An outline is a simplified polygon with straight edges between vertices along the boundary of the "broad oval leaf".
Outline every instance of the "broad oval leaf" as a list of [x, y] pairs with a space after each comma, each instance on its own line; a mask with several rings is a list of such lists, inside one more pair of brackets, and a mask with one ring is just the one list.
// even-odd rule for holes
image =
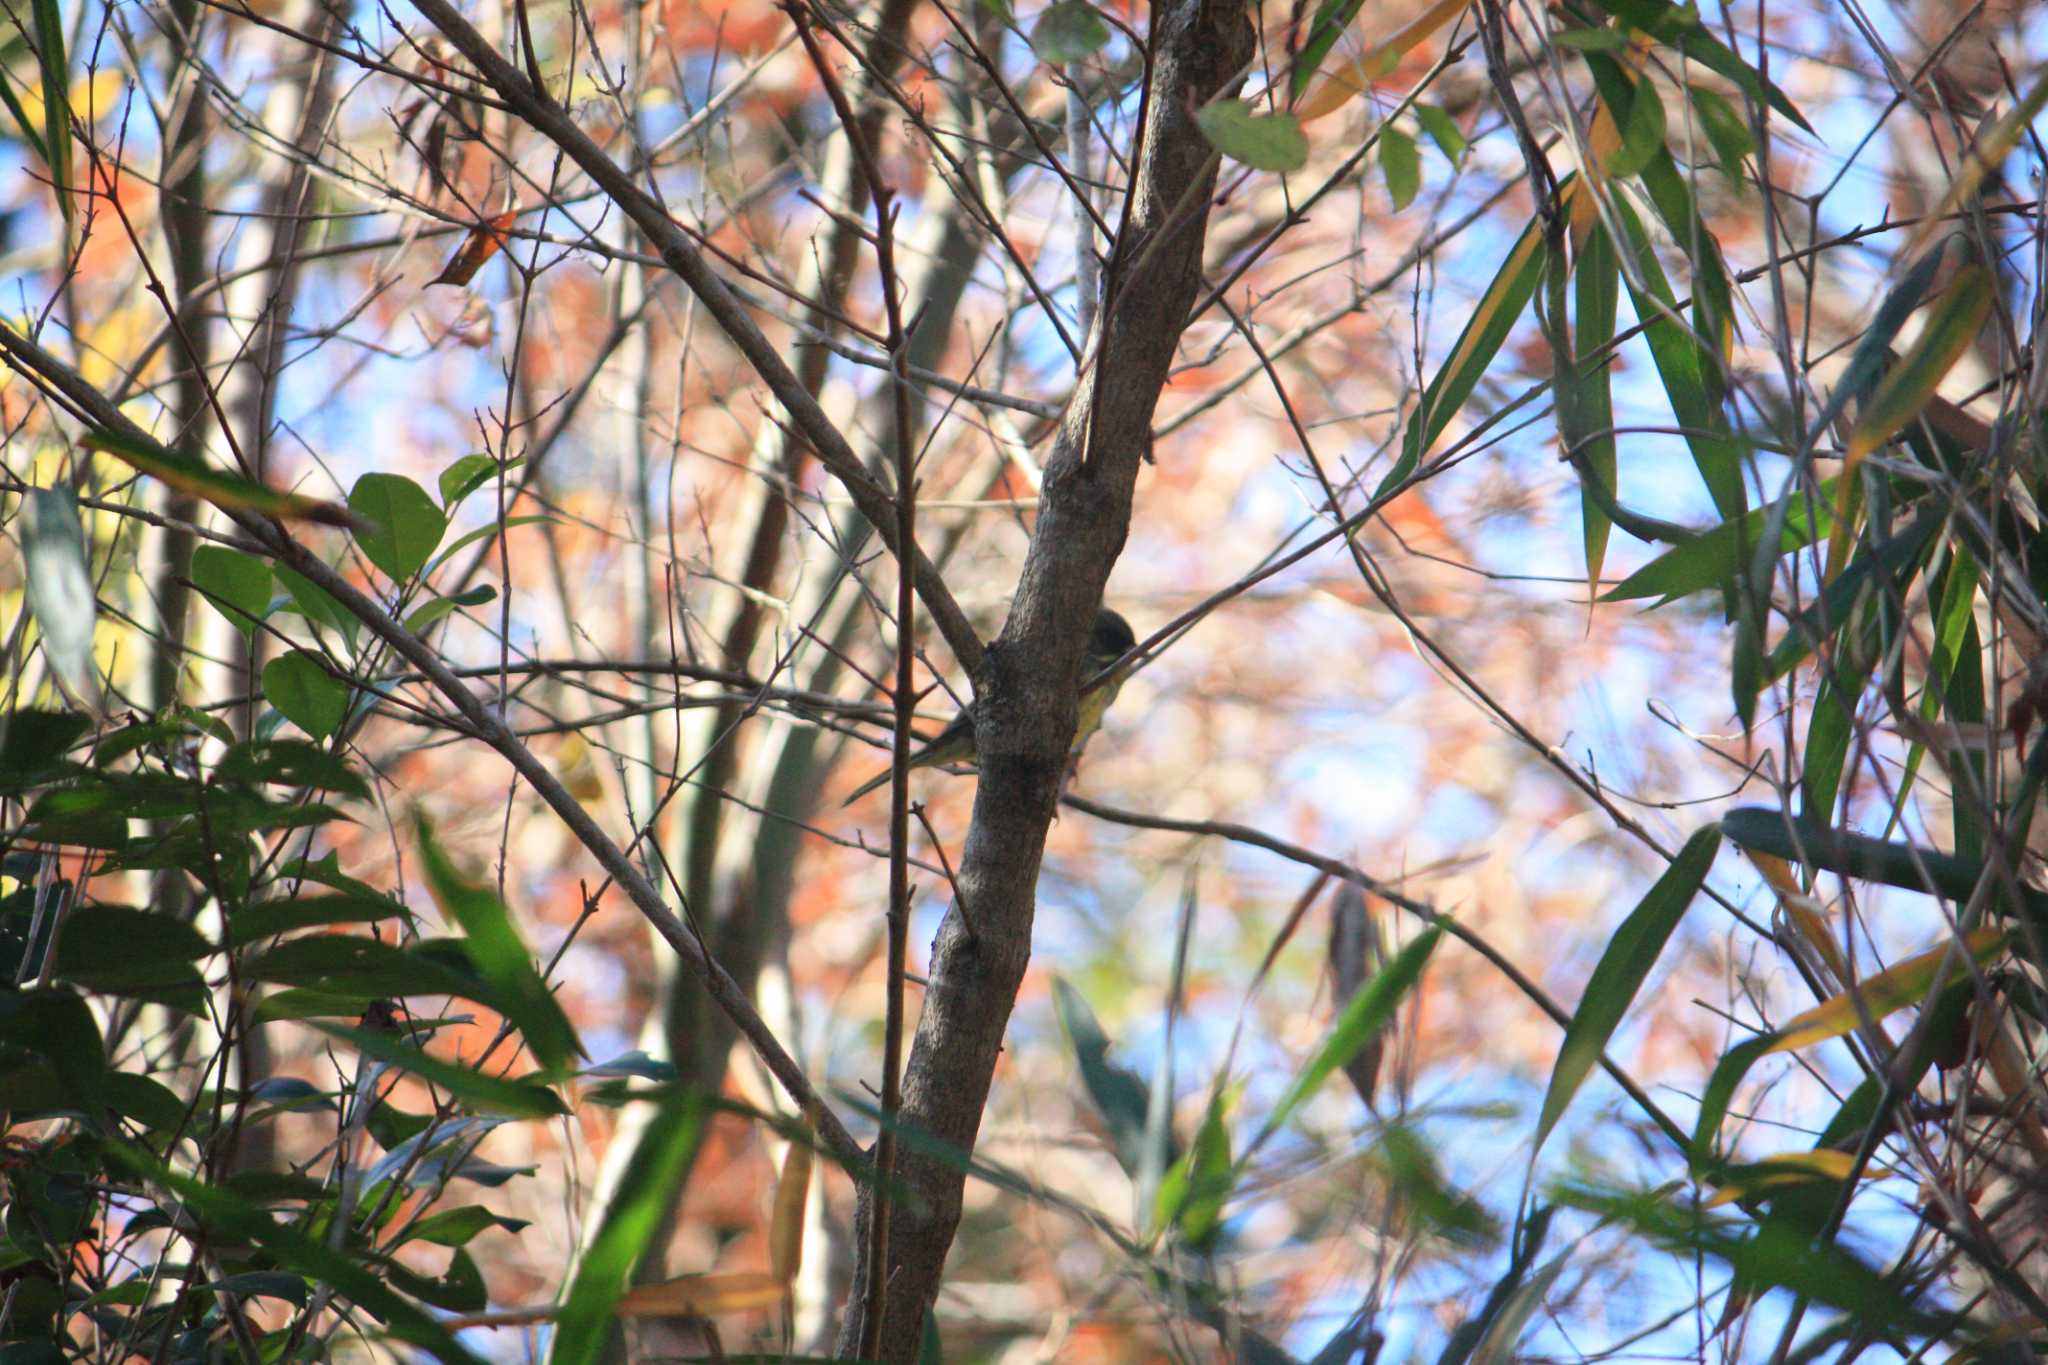
[[428, 563], [448, 527], [445, 514], [415, 481], [400, 475], [374, 473], [362, 476], [350, 491], [349, 508], [365, 524], [357, 531], [357, 543], [370, 562], [395, 582], [404, 582]]
[[1414, 139], [1389, 123], [1380, 128], [1378, 154], [1389, 192], [1392, 209], [1396, 212], [1403, 210], [1415, 199], [1421, 188], [1421, 165]]
[[1244, 101], [1225, 99], [1204, 106], [1194, 115], [1201, 132], [1218, 151], [1256, 169], [1283, 173], [1298, 170], [1307, 162], [1308, 142], [1295, 115], [1287, 112], [1260, 113]]
[[252, 639], [269, 608], [273, 582], [271, 568], [261, 559], [223, 546], [205, 545], [196, 549], [192, 555], [191, 576], [194, 584], [215, 608], [247, 639]]
[[1085, 0], [1057, 0], [1042, 13], [1032, 29], [1031, 46], [1041, 60], [1056, 66], [1063, 66], [1083, 59], [1106, 46], [1111, 35], [1108, 26]]
[[349, 688], [328, 672], [317, 657], [304, 650], [295, 649], [266, 663], [261, 676], [263, 695], [277, 711], [314, 738], [328, 738], [340, 728], [347, 711]]

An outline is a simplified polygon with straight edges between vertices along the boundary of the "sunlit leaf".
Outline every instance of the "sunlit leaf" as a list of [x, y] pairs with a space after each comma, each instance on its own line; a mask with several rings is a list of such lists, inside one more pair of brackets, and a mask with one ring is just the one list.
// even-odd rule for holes
[[22, 548], [28, 602], [41, 632], [43, 649], [52, 675], [72, 703], [88, 710], [96, 709], [100, 690], [92, 652], [97, 600], [76, 500], [68, 488], [28, 490]]
[[328, 502], [296, 494], [280, 493], [256, 481], [214, 470], [152, 440], [127, 432], [101, 428], [88, 431], [80, 440], [86, 447], [107, 453], [178, 491], [201, 499], [227, 512], [248, 511], [290, 520], [303, 520], [344, 527], [356, 524], [349, 511]]
[[1306, 164], [1309, 144], [1295, 116], [1289, 112], [1261, 113], [1254, 106], [1236, 99], [1223, 99], [1197, 109], [1195, 119], [1205, 137], [1219, 151], [1255, 169], [1278, 172], [1293, 172]]
[[2034, 122], [2048, 104], [2048, 73], [2037, 75], [2018, 104], [1987, 132], [1979, 136], [1964, 156], [1951, 185], [1938, 204], [1927, 210], [1899, 253], [1901, 259], [1913, 260], [1938, 236], [1953, 230], [1955, 217], [1974, 199], [1980, 187], [2001, 165], [2021, 139], [2032, 131]]
[[431, 285], [448, 285], [463, 286], [469, 284], [479, 269], [507, 243], [506, 234], [519, 215], [516, 210], [509, 210], [471, 228], [460, 246], [438, 275], [427, 283]]
[[708, 1104], [691, 1091], [670, 1090], [647, 1128], [647, 1136], [635, 1144], [610, 1202], [601, 1215], [558, 1314], [548, 1356], [550, 1365], [594, 1365], [605, 1350], [613, 1328], [614, 1310], [675, 1199], [704, 1134]]
[[1407, 423], [1401, 456], [1374, 492], [1381, 498], [1404, 481], [1420, 466], [1420, 461], [1474, 391], [1520, 317], [1543, 274], [1549, 255], [1541, 222], [1534, 222], [1526, 229], [1474, 309], [1454, 349], [1434, 378]]
[[1414, 200], [1421, 188], [1421, 163], [1414, 140], [1407, 134], [1391, 124], [1383, 124], [1379, 133], [1378, 154], [1387, 185], [1393, 211], [1398, 212], [1404, 209]]
[[802, 1266], [804, 1229], [813, 1161], [813, 1152], [808, 1131], [803, 1137], [789, 1142], [776, 1187], [769, 1228], [770, 1274], [784, 1287], [792, 1285]]
[[583, 1049], [557, 998], [539, 974], [504, 905], [495, 892], [460, 875], [436, 840], [431, 826], [423, 816], [415, 816], [415, 829], [427, 885], [443, 914], [461, 925], [469, 953], [485, 980], [493, 987], [492, 1002], [519, 1030], [543, 1068], [552, 1073], [566, 1072]]
[[1763, 101], [1809, 134], [1814, 131], [1783, 92], [1717, 39], [1704, 25], [1696, 9], [1675, 5], [1666, 0], [1595, 0], [1601, 9], [1741, 87], [1750, 97]]
[[1175, 1227], [1188, 1246], [1202, 1254], [1213, 1250], [1222, 1228], [1222, 1213], [1237, 1181], [1221, 1095], [1213, 1096], [1193, 1143], [1163, 1176], [1157, 1196], [1154, 1227]]
[[1721, 844], [1720, 828], [1708, 825], [1689, 838], [1667, 869], [1612, 935], [1571, 1019], [1553, 1069], [1532, 1145], [1538, 1150], [1602, 1054], [1677, 926], [1703, 884]]
[[1988, 269], [1972, 263], [1959, 269], [1909, 351], [1881, 380], [1874, 395], [1859, 412], [1848, 441], [1845, 457], [1850, 467], [1877, 449], [1925, 407], [1938, 385], [1977, 337], [1994, 298], [1994, 281]]
[[[1837, 1186], [1852, 1173], [1856, 1159], [1853, 1153], [1838, 1150], [1816, 1149], [1811, 1151], [1782, 1153], [1752, 1163], [1728, 1166], [1719, 1173], [1724, 1186], [1701, 1206], [1710, 1209], [1757, 1197], [1767, 1192], [1793, 1186], [1819, 1183]], [[1886, 1174], [1881, 1168], [1867, 1171], [1872, 1176]]]
[[1470, 8], [1470, 0], [1433, 0], [1426, 9], [1384, 39], [1367, 44], [1360, 56], [1341, 63], [1303, 97], [1302, 91], [1314, 76], [1320, 53], [1314, 62], [1303, 60], [1296, 63], [1291, 80], [1291, 92], [1299, 97], [1292, 110], [1303, 124], [1338, 110], [1398, 68], [1402, 56]]
[[1348, 1002], [1322, 1046], [1298, 1074], [1271, 1111], [1249, 1150], [1258, 1148], [1319, 1090], [1329, 1075], [1391, 1024], [1395, 1011], [1420, 980], [1424, 968], [1442, 938], [1443, 929], [1432, 926], [1402, 948], [1373, 979]]
[[[1957, 955], [1946, 945], [1917, 955], [1858, 983], [1856, 987], [1794, 1017], [1777, 1030], [1768, 1052], [1795, 1050], [1850, 1033], [1866, 1018], [1880, 1018], [1907, 1006], [1920, 1004], [1931, 998], [1944, 965], [1954, 968]], [[1967, 933], [1963, 940], [1969, 959], [1982, 966], [2004, 950], [2009, 936], [2004, 929], [1985, 927]]]

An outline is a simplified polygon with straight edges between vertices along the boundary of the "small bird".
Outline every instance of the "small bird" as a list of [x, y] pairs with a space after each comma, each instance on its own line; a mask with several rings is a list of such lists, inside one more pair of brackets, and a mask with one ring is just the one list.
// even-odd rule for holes
[[[1081, 672], [1084, 687], [1131, 650], [1136, 642], [1132, 627], [1119, 613], [1103, 607], [1096, 615]], [[962, 711], [929, 743], [912, 751], [908, 765], [913, 769], [975, 760], [977, 741], [972, 711]], [[1075, 756], [1097, 728], [1127, 675], [1126, 670], [1083, 692], [1079, 720], [1072, 748]], [[887, 768], [858, 788], [844, 802], [848, 805], [889, 782], [893, 769]]]

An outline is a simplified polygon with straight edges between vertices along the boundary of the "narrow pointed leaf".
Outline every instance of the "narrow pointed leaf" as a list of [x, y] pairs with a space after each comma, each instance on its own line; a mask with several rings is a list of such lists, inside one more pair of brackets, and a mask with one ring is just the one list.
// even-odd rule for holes
[[1538, 1151], [1587, 1075], [1591, 1072], [1710, 870], [1722, 840], [1719, 827], [1709, 825], [1693, 835], [1615, 933], [1587, 985], [1567, 1030], [1546, 1093], [1532, 1146]]
[[1247, 1151], [1258, 1148], [1319, 1090], [1330, 1074], [1339, 1068], [1390, 1024], [1400, 1004], [1419, 981], [1425, 966], [1444, 935], [1442, 928], [1432, 927], [1401, 949], [1375, 977], [1349, 1001], [1323, 1045], [1300, 1072], [1274, 1108]]
[[491, 1002], [516, 1026], [547, 1073], [565, 1074], [582, 1053], [581, 1045], [557, 998], [539, 974], [504, 905], [495, 892], [460, 875], [436, 840], [431, 826], [423, 816], [417, 816], [415, 826], [426, 882], [442, 912], [461, 926], [465, 944], [481, 975], [493, 987]]
[[1543, 275], [1549, 254], [1541, 222], [1527, 228], [1479, 301], [1456, 346], [1427, 389], [1414, 413], [1410, 415], [1400, 457], [1374, 493], [1382, 497], [1409, 477], [1476, 388], [1515, 325]]

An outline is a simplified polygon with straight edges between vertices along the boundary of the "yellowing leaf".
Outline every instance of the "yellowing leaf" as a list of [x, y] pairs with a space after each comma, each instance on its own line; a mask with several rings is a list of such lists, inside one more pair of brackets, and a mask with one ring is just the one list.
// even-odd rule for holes
[[803, 1229], [813, 1158], [808, 1132], [803, 1138], [790, 1142], [777, 1186], [769, 1230], [771, 1273], [785, 1287], [793, 1282], [802, 1265]]
[[[1855, 1166], [1855, 1154], [1833, 1148], [1773, 1155], [1750, 1165], [1734, 1167], [1725, 1172], [1726, 1185], [1703, 1204], [1704, 1208], [1714, 1208], [1757, 1195], [1765, 1190], [1818, 1181], [1839, 1182], [1848, 1178]], [[1866, 1168], [1866, 1175], [1879, 1176], [1890, 1173], [1883, 1168]]]
[[1295, 116], [1304, 124], [1343, 107], [1397, 67], [1401, 58], [1410, 50], [1467, 9], [1470, 0], [1436, 0], [1425, 11], [1385, 39], [1368, 47], [1362, 55], [1344, 62], [1325, 76], [1293, 109]]
[[[1992, 303], [1994, 283], [1989, 271], [1980, 264], [1960, 268], [1940, 302], [1931, 310], [1924, 328], [1905, 357], [1890, 368], [1860, 412], [1846, 442], [1844, 473], [1852, 473], [1864, 458], [1879, 448], [1925, 408], [1938, 386], [1978, 334]], [[1844, 476], [1837, 484], [1835, 529], [1829, 543], [1829, 579], [1844, 559], [1852, 530], [1851, 493], [1861, 487], [1860, 481]]]
[[2038, 77], [2020, 103], [1969, 149], [1949, 189], [1937, 206], [1927, 213], [1900, 253], [1899, 260], [1910, 261], [1919, 255], [1936, 234], [1951, 231], [1953, 216], [1972, 198], [1985, 179], [1997, 168], [2048, 103], [2048, 73]]
[[618, 1301], [615, 1311], [621, 1317], [703, 1317], [778, 1305], [786, 1295], [785, 1285], [769, 1272], [749, 1271], [683, 1277], [630, 1290]]
[[[1949, 959], [1950, 945], [1943, 945], [1906, 960], [1790, 1020], [1778, 1031], [1765, 1052], [1789, 1051], [1844, 1035], [1857, 1028], [1864, 1017], [1879, 1018], [1929, 998], [1936, 986], [1936, 974]], [[1965, 945], [1972, 960], [1980, 965], [2004, 950], [2006, 931], [1989, 927], [1976, 930], [1965, 937]]]

